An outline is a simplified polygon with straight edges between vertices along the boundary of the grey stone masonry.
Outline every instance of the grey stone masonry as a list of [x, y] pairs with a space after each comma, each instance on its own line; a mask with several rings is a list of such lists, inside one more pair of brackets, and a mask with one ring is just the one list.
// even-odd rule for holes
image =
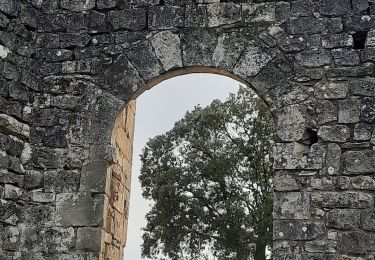
[[197, 72], [217, 73], [237, 79], [256, 91], [268, 105], [275, 118], [278, 138], [274, 151], [275, 182], [274, 199], [274, 260], [342, 259], [369, 260], [375, 258], [375, 0], [369, 0], [160, 0], [0, 0], [0, 259], [13, 260], [121, 260], [125, 243], [130, 186], [131, 150], [135, 108], [130, 101], [161, 81], [175, 76]]

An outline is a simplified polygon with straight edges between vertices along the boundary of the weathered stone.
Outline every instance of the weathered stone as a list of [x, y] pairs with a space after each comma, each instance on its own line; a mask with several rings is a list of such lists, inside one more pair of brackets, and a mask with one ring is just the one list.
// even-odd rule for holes
[[[24, 177], [21, 175], [16, 174], [8, 171], [9, 170], [0, 170], [0, 183], [5, 184], [10, 184], [14, 185], [18, 187], [22, 187], [24, 183]], [[4, 166], [3, 164], [2, 166]]]
[[328, 99], [341, 99], [346, 97], [348, 93], [348, 86], [346, 82], [328, 82], [322, 83], [324, 82], [320, 82], [315, 85], [315, 89], [314, 94], [317, 98]]
[[104, 32], [108, 30], [108, 26], [107, 26], [105, 14], [95, 11], [90, 11], [87, 15], [87, 25], [89, 29], [93, 32]]
[[292, 2], [291, 9], [291, 14], [294, 16], [309, 16], [313, 14], [314, 10], [314, 3], [310, 0], [299, 0]]
[[102, 229], [98, 228], [84, 227], [79, 227], [77, 231], [77, 241], [76, 248], [83, 250], [100, 252], [102, 245], [102, 238], [104, 235], [104, 233]]
[[365, 230], [371, 231], [375, 231], [375, 211], [373, 210], [365, 210], [367, 211], [362, 211], [361, 218], [362, 228]]
[[[333, 240], [314, 240], [312, 241], [306, 242], [305, 247], [306, 252], [317, 253], [315, 252], [329, 253], [333, 253], [337, 252], [336, 247], [337, 249], [337, 242]], [[324, 256], [321, 257], [324, 258]]]
[[368, 15], [352, 15], [354, 16], [349, 16], [347, 20], [346, 18], [344, 21], [344, 27], [349, 31], [369, 31], [373, 29], [375, 24], [375, 19]]
[[277, 169], [303, 169], [310, 170], [321, 169], [323, 166], [323, 162], [326, 154], [325, 148], [318, 144], [315, 144], [310, 148], [304, 145], [296, 143], [278, 143], [275, 148], [276, 153], [274, 167]]
[[323, 100], [318, 102], [317, 112], [318, 114], [318, 124], [323, 124], [337, 120], [337, 109], [333, 104], [332, 102], [325, 100]]
[[[218, 3], [216, 4], [211, 4], [207, 6], [208, 27], [217, 27], [223, 25], [227, 25], [234, 24], [241, 21], [241, 5], [232, 3]], [[269, 9], [267, 13], [270, 13]]]
[[326, 172], [330, 175], [338, 175], [340, 171], [341, 150], [341, 149], [337, 144], [331, 143], [327, 145], [326, 166], [325, 164], [326, 170]]
[[105, 9], [112, 8], [116, 7], [119, 1], [117, 0], [98, 0], [96, 1], [97, 3], [97, 8], [100, 9]]
[[310, 187], [314, 190], [325, 190], [329, 191], [332, 190], [335, 185], [334, 182], [336, 181], [332, 178], [330, 177], [315, 178], [315, 177], [310, 179]]
[[106, 200], [105, 195], [100, 194], [93, 196], [89, 193], [61, 193], [56, 195], [56, 225], [59, 226], [69, 227], [70, 226], [97, 226], [101, 224], [103, 220], [103, 212], [105, 205]]
[[350, 180], [349, 177], [343, 176], [341, 176], [337, 178], [337, 183], [336, 183], [338, 188], [341, 190], [346, 190], [348, 189], [350, 184]]
[[356, 210], [344, 209], [334, 209], [330, 211], [329, 211], [327, 215], [327, 227], [338, 229], [347, 230], [351, 230], [359, 227], [360, 223], [360, 212]]
[[345, 126], [340, 125], [337, 125], [333, 126], [324, 126], [320, 127], [318, 132], [318, 136], [322, 138], [323, 140], [333, 142], [346, 142], [347, 140], [350, 136], [350, 130]]
[[238, 75], [242, 76], [244, 78], [257, 75], [263, 67], [264, 67], [274, 58], [274, 54], [265, 52], [259, 47], [254, 43], [250, 43], [245, 49], [243, 55], [235, 66], [233, 71]]
[[62, 149], [42, 148], [37, 148], [32, 151], [32, 160], [36, 167], [40, 168], [49, 169], [54, 169], [58, 168], [62, 166], [64, 162], [64, 156], [65, 158], [64, 152]]
[[245, 47], [246, 42], [248, 37], [250, 38], [251, 35], [250, 32], [240, 30], [230, 33], [224, 33], [219, 35], [216, 46], [214, 50], [212, 58], [215, 66], [226, 69], [232, 69], [242, 52]]
[[282, 109], [278, 111], [279, 115], [277, 119], [278, 123], [277, 124], [277, 134], [280, 139], [284, 141], [298, 141], [303, 139], [306, 128], [306, 124], [305, 113], [302, 107], [298, 105], [292, 105], [294, 106], [289, 106]]
[[298, 18], [291, 18], [287, 21], [286, 28], [286, 29], [289, 34], [312, 34], [319, 33], [323, 32], [324, 28], [324, 26], [323, 19], [319, 19], [314, 17], [302, 17]]
[[280, 48], [286, 52], [292, 52], [301, 51], [305, 49], [307, 44], [305, 38], [301, 36], [290, 36], [286, 37], [280, 37], [278, 40], [278, 41]]
[[16, 199], [22, 195], [23, 193], [22, 189], [21, 189], [18, 187], [14, 186], [10, 184], [5, 184], [4, 187], [4, 198], [7, 199]]
[[[215, 30], [200, 29], [196, 30], [190, 29], [183, 32], [181, 39], [182, 44], [183, 58], [183, 66], [191, 66], [195, 65], [200, 66], [212, 66], [212, 58], [214, 50], [216, 46], [216, 42], [217, 38]], [[195, 41], [199, 37], [202, 41]]]
[[333, 33], [339, 33], [343, 31], [343, 25], [342, 18], [327, 18], [325, 19], [326, 23], [326, 27], [328, 31], [328, 32]]
[[274, 222], [273, 237], [277, 240], [283, 239], [290, 240], [310, 240], [318, 237], [326, 232], [326, 229], [323, 223], [314, 223], [310, 221], [302, 221], [278, 220]]
[[370, 7], [369, 2], [368, 0], [354, 0], [356, 1], [352, 1], [352, 6], [354, 13], [359, 14], [365, 14], [369, 8]]
[[346, 14], [351, 12], [351, 4], [350, 0], [320, 0], [319, 3], [319, 10], [321, 14], [326, 15], [341, 15]]
[[274, 195], [274, 219], [310, 219], [310, 203], [308, 194], [299, 192], [295, 192], [281, 193], [276, 192]]
[[371, 30], [370, 32], [369, 30], [366, 40], [366, 47], [374, 47], [375, 45], [375, 30]]
[[365, 190], [375, 190], [375, 178], [374, 178], [370, 176], [359, 176], [351, 178], [351, 183], [354, 189]]
[[279, 171], [275, 173], [274, 180], [274, 189], [277, 191], [293, 191], [300, 190], [300, 186], [297, 182], [295, 177], [294, 176], [282, 171]]
[[361, 103], [360, 105], [360, 100], [355, 98], [349, 98], [344, 100], [340, 100], [338, 104], [339, 105], [338, 114], [338, 123], [356, 123], [360, 121], [360, 109]]
[[18, 10], [18, 2], [14, 0], [4, 0], [0, 1], [0, 11], [8, 15], [9, 15], [13, 16], [17, 14]]
[[327, 52], [319, 51], [305, 51], [307, 52], [303, 52], [296, 55], [296, 61], [303, 66], [308, 67], [318, 67], [330, 64], [331, 62], [331, 57]]
[[60, 6], [64, 9], [66, 9], [70, 11], [79, 12], [85, 11], [86, 10], [93, 9], [95, 6], [95, 0], [77, 0], [79, 1], [73, 0], [61, 0], [60, 2]]
[[25, 187], [28, 189], [34, 189], [43, 187], [44, 183], [43, 182], [43, 172], [32, 170], [27, 170], [25, 174]]
[[36, 190], [32, 192], [32, 196], [31, 197], [32, 201], [36, 202], [43, 203], [55, 202], [55, 194], [51, 193], [47, 193]]
[[111, 23], [114, 30], [122, 29], [137, 30], [141, 30], [147, 28], [146, 11], [142, 9], [125, 9], [127, 10], [115, 11], [111, 11], [109, 14]]
[[242, 11], [244, 18], [245, 22], [251, 22], [249, 23], [260, 22], [271, 22], [275, 21], [276, 15], [275, 3], [252, 3], [250, 4], [243, 4], [242, 7]]
[[167, 31], [163, 31], [156, 34], [151, 38], [151, 43], [155, 52], [156, 57], [159, 59], [163, 66], [164, 70], [168, 71], [169, 70], [175, 68], [182, 67], [182, 60], [180, 48], [180, 40], [179, 36], [171, 32]]
[[348, 47], [352, 47], [353, 45], [353, 39], [351, 35], [347, 34], [329, 34], [322, 37], [322, 47], [325, 48], [333, 48]]
[[143, 42], [136, 46], [141, 50], [141, 53], [138, 53], [133, 50], [130, 50], [127, 54], [128, 57], [131, 62], [135, 67], [139, 73], [143, 78], [143, 79], [148, 80], [160, 74], [161, 70], [159, 63], [151, 45], [149, 42]]
[[367, 150], [362, 151], [349, 151], [344, 153], [343, 156], [343, 162], [345, 166], [346, 171], [343, 173], [350, 174], [357, 174], [372, 173], [375, 169], [375, 151], [369, 150]]
[[175, 6], [154, 6], [150, 8], [148, 15], [149, 19], [148, 20], [148, 25], [149, 29], [153, 30], [160, 29], [169, 29], [181, 27], [184, 25], [184, 16], [183, 8]]
[[360, 59], [356, 51], [354, 50], [340, 49], [336, 49], [332, 51], [332, 52], [335, 64], [339, 66], [352, 66], [359, 65], [360, 63]]
[[365, 97], [363, 100], [363, 102], [361, 108], [362, 120], [367, 123], [372, 124], [375, 122], [375, 97]]
[[351, 231], [353, 232], [344, 233], [340, 236], [339, 240], [340, 248], [341, 252], [349, 254], [362, 254], [367, 251], [369, 244], [370, 238], [367, 233], [356, 231]]
[[354, 131], [354, 135], [353, 139], [357, 141], [367, 141], [371, 139], [372, 129], [373, 131], [373, 126], [369, 124], [363, 123], [359, 123], [355, 125]]
[[23, 139], [28, 138], [30, 135], [30, 128], [29, 126], [25, 124], [20, 122], [14, 118], [9, 116], [5, 114], [0, 114], [0, 132], [7, 134], [12, 134], [19, 137]]
[[375, 201], [372, 195], [366, 193], [349, 191], [337, 192], [329, 192], [325, 191], [323, 192], [315, 192], [311, 194], [311, 205], [315, 207], [328, 208], [337, 208], [335, 207], [344, 208], [357, 208], [359, 209], [364, 208], [368, 208]]
[[375, 96], [375, 79], [373, 78], [365, 78], [361, 79], [354, 79], [349, 81], [349, 86], [350, 90], [353, 95], [368, 96]]

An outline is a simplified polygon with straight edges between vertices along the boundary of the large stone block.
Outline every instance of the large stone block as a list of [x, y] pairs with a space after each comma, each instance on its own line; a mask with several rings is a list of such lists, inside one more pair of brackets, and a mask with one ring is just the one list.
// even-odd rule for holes
[[328, 173], [328, 175], [337, 175], [340, 173], [341, 159], [341, 150], [340, 146], [334, 143], [329, 143], [327, 146], [326, 164], [325, 165], [326, 173]]
[[306, 111], [302, 106], [298, 105], [293, 105], [280, 109], [277, 113], [277, 134], [279, 138], [283, 141], [298, 141], [303, 139], [306, 129]]
[[274, 222], [273, 235], [274, 239], [279, 240], [311, 240], [317, 238], [325, 233], [326, 231], [325, 225], [322, 223], [315, 223], [311, 221], [285, 220], [276, 220]]
[[104, 232], [101, 228], [95, 227], [81, 227], [77, 229], [77, 235], [76, 248], [81, 250], [99, 252], [102, 248], [104, 245]]
[[152, 30], [169, 29], [181, 27], [184, 25], [184, 10], [182, 7], [172, 6], [154, 6], [149, 9], [148, 18], [149, 16], [148, 23], [148, 27]]
[[367, 193], [361, 192], [346, 191], [344, 192], [315, 192], [311, 194], [311, 202], [312, 206], [316, 207], [327, 208], [364, 208], [364, 209], [369, 207], [374, 204], [374, 199], [372, 195]]
[[362, 211], [361, 218], [362, 228], [365, 230], [371, 231], [375, 231], [375, 211], [373, 210], [364, 210], [366, 211]]
[[251, 33], [245, 30], [239, 30], [234, 32], [229, 33], [225, 32], [219, 35], [216, 46], [214, 50], [212, 58], [215, 66], [229, 70], [231, 70], [237, 61], [242, 52], [245, 47], [246, 43], [251, 37]]
[[242, 11], [245, 22], [253, 23], [258, 22], [271, 22], [275, 21], [276, 17], [276, 8], [275, 3], [269, 2], [271, 3], [259, 3], [243, 4], [242, 7]]
[[343, 253], [356, 255], [357, 254], [365, 254], [369, 248], [371, 238], [367, 233], [358, 231], [354, 231], [350, 232], [344, 233], [340, 235], [339, 240], [340, 249]]
[[375, 78], [364, 78], [362, 79], [353, 79], [349, 81], [349, 86], [350, 90], [353, 95], [368, 96], [375, 96]]
[[55, 220], [57, 226], [69, 227], [72, 226], [78, 227], [87, 226], [102, 226], [103, 222], [104, 210], [108, 204], [108, 200], [104, 194], [91, 195], [91, 193], [86, 193], [82, 192], [80, 193], [63, 193], [57, 194], [56, 199], [56, 216]]
[[351, 183], [354, 189], [365, 190], [375, 190], [375, 178], [372, 176], [359, 176], [351, 178]]
[[89, 157], [87, 161], [83, 166], [81, 174], [80, 183], [80, 190], [88, 192], [88, 191], [95, 192], [105, 193], [108, 189], [107, 185], [108, 175], [107, 169], [108, 167], [108, 163], [106, 159], [106, 148], [102, 146], [92, 146], [90, 149]]
[[344, 100], [339, 101], [338, 114], [338, 123], [355, 123], [360, 121], [360, 108], [361, 104], [359, 99], [353, 98], [349, 98]]
[[147, 26], [146, 11], [143, 9], [125, 9], [127, 10], [116, 11], [112, 11], [109, 13], [110, 21], [114, 30], [124, 29], [133, 30], [141, 30], [146, 28]]
[[128, 51], [127, 52], [127, 56], [131, 62], [135, 67], [142, 78], [147, 81], [159, 75], [163, 71], [153, 49], [151, 43], [147, 41], [138, 44]]
[[4, 114], [0, 114], [0, 132], [7, 134], [12, 134], [21, 138], [26, 139], [30, 136], [30, 127], [27, 125], [8, 115]]
[[375, 151], [371, 150], [363, 151], [349, 151], [344, 153], [343, 156], [343, 162], [345, 169], [345, 174], [356, 174], [373, 173], [375, 170]]
[[341, 15], [346, 14], [351, 12], [351, 1], [349, 0], [320, 0], [319, 3], [319, 12], [324, 15]]
[[267, 51], [260, 46], [255, 42], [250, 42], [245, 49], [241, 57], [237, 63], [234, 68], [234, 73], [241, 77], [245, 79], [258, 74], [261, 70], [263, 68], [276, 56], [274, 52]]
[[362, 120], [367, 123], [372, 124], [374, 124], [375, 122], [375, 97], [365, 97], [362, 103], [361, 110], [362, 116]]
[[60, 2], [60, 6], [64, 9], [66, 9], [70, 11], [79, 12], [85, 11], [86, 10], [93, 9], [95, 6], [95, 0], [61, 0]]
[[327, 213], [327, 227], [336, 229], [349, 230], [354, 229], [359, 227], [360, 223], [360, 213], [358, 210], [346, 209], [334, 209]]
[[241, 5], [232, 3], [218, 3], [216, 4], [211, 4], [207, 6], [208, 27], [216, 27], [224, 25], [229, 25], [234, 24], [241, 21]]
[[337, 125], [333, 126], [323, 126], [319, 128], [318, 135], [321, 138], [326, 141], [333, 142], [346, 142], [350, 136], [350, 131], [348, 127], [340, 125]]
[[307, 146], [297, 143], [277, 143], [275, 149], [275, 161], [274, 165], [276, 169], [297, 169], [314, 170], [322, 168], [325, 157], [326, 151], [325, 147], [324, 147], [319, 144], [315, 144], [310, 148]]
[[274, 195], [274, 203], [273, 201], [274, 209], [274, 219], [310, 219], [310, 202], [308, 194], [300, 192], [275, 192]]
[[162, 64], [165, 71], [167, 71], [171, 69], [176, 68], [182, 67], [181, 46], [180, 39], [178, 35], [169, 31], [162, 31], [152, 36], [150, 40], [152, 45], [155, 52], [156, 57], [159, 59]]
[[324, 24], [323, 19], [319, 18], [316, 18], [312, 16], [311, 17], [307, 17], [291, 18], [287, 21], [286, 28], [287, 32], [290, 34], [313, 34], [320, 33], [324, 31]]
[[295, 57], [297, 62], [303, 66], [306, 67], [310, 68], [323, 66], [325, 65], [329, 65], [331, 62], [331, 58], [330, 54], [324, 51], [318, 51], [314, 50], [312, 51], [307, 51], [300, 53], [298, 53]]

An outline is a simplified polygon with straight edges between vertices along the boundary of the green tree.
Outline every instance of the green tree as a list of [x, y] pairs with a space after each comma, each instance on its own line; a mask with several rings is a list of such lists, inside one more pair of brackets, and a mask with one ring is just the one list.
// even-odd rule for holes
[[143, 256], [155, 259], [161, 254], [166, 255], [170, 259], [205, 259], [204, 255], [208, 251], [219, 259], [252, 259], [261, 260], [265, 259], [265, 248], [272, 245], [272, 164], [269, 153], [274, 137], [274, 127], [272, 117], [267, 106], [253, 92], [241, 87], [237, 94], [231, 94], [225, 102], [215, 100], [206, 108], [197, 107], [191, 112], [187, 112], [183, 119], [175, 123], [174, 128], [166, 133], [149, 140], [141, 155], [142, 165], [140, 179], [144, 197], [153, 201], [152, 208], [147, 215], [147, 225], [144, 230], [142, 250]]

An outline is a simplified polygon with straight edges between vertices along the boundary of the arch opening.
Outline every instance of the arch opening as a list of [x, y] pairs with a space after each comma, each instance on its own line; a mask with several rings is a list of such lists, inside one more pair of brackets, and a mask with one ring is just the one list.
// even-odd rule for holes
[[[198, 73], [206, 75], [218, 74], [219, 75], [229, 77], [236, 80], [237, 85], [241, 84], [247, 86], [244, 81], [233, 75], [227, 72], [223, 73], [221, 69], [208, 68], [204, 67], [192, 67], [174, 71], [153, 79], [143, 86], [139, 88], [132, 98], [132, 99], [122, 111], [118, 117], [113, 131], [112, 144], [116, 152], [115, 161], [110, 167], [109, 172], [114, 172], [110, 178], [115, 178], [114, 182], [110, 181], [111, 190], [115, 191], [109, 195], [112, 196], [117, 197], [119, 201], [123, 200], [123, 203], [112, 203], [110, 198], [109, 208], [114, 207], [116, 211], [123, 210], [123, 221], [117, 227], [121, 229], [118, 235], [124, 236], [126, 233], [129, 210], [129, 201], [131, 187], [135, 183], [131, 184], [131, 174], [133, 151], [132, 153], [134, 139], [135, 107], [136, 100], [145, 91], [157, 86], [158, 87], [164, 83], [167, 83], [175, 79], [182, 78], [177, 76], [190, 75]], [[122, 252], [120, 250], [118, 259], [122, 259]], [[125, 246], [126, 242], [124, 239], [121, 245]], [[181, 86], [175, 86], [176, 89]], [[174, 121], [175, 121], [180, 118], [175, 118]], [[125, 206], [119, 207], [122, 204]], [[113, 209], [111, 209], [113, 216]], [[203, 89], [205, 86], [201, 86]], [[214, 91], [211, 87], [211, 91]], [[105, 250], [110, 251], [110, 249]]]

